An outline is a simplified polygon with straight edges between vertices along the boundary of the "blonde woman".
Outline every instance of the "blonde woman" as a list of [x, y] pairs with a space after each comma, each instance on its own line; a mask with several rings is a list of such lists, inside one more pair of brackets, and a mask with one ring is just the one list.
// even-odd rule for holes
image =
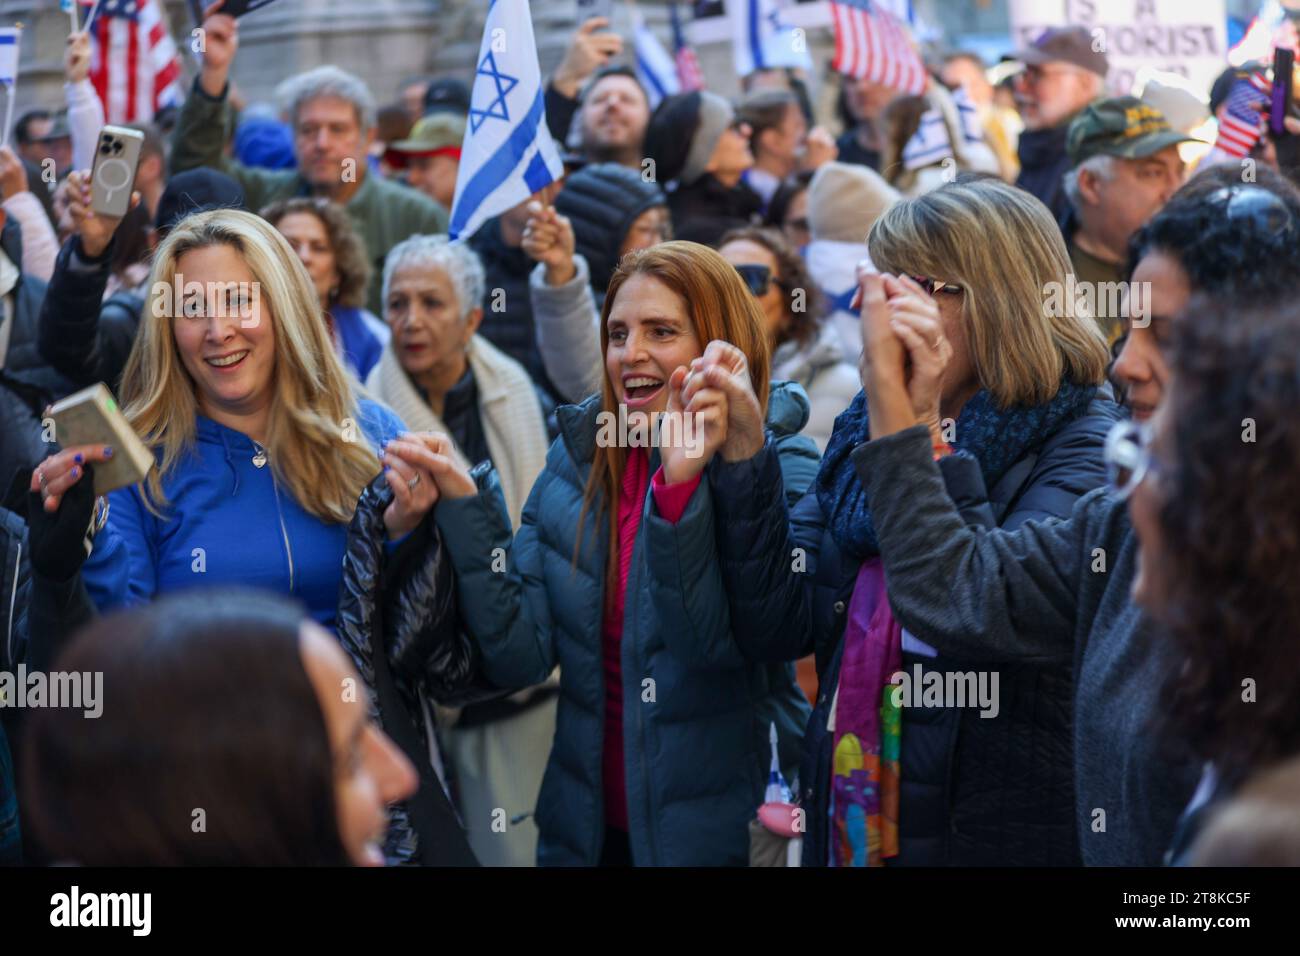
[[[416, 842], [403, 817], [397, 816], [387, 849], [390, 860], [426, 859], [417, 853], [464, 840], [433, 780], [419, 710], [429, 682], [448, 675], [444, 655], [455, 636], [450, 571], [426, 517], [436, 497], [424, 437], [408, 433], [391, 410], [355, 395], [329, 338], [310, 279], [285, 238], [261, 218], [241, 211], [217, 210], [195, 214], [176, 225], [156, 252], [146, 314], [124, 372], [119, 396], [128, 421], [156, 458], [147, 481], [109, 494], [107, 516], [82, 572], [90, 595], [101, 610], [148, 601], [159, 594], [232, 583], [295, 597], [317, 623], [336, 631], [377, 693], [384, 723], [421, 770], [420, 798], [432, 803], [411, 816], [423, 822], [442, 808], [441, 824], [427, 825]], [[44, 461], [36, 473], [47, 511], [57, 510], [62, 494], [85, 475], [87, 464], [111, 457], [112, 449], [68, 449]], [[369, 623], [380, 604], [386, 609], [387, 654], [372, 652]], [[369, 488], [382, 463], [384, 479]], [[386, 695], [391, 677], [400, 693]], [[414, 731], [405, 741], [396, 726]], [[466, 848], [456, 860], [473, 861]]]
[[[739, 502], [717, 535], [732, 624], [743, 650], [757, 659], [795, 660], [816, 650], [821, 692], [805, 737], [801, 774], [808, 825], [804, 846], [805, 865], [1078, 865], [1080, 857], [1074, 821], [1071, 705], [1073, 680], [1069, 659], [1013, 660], [999, 655], [1003, 634], [970, 635], [990, 651], [976, 663], [942, 654], [903, 631], [889, 602], [872, 509], [865, 490], [870, 474], [861, 452], [892, 408], [869, 408], [861, 391], [835, 425], [815, 488], [787, 517], [771, 452], [714, 473], [717, 496]], [[937, 385], [906, 411], [929, 426], [935, 459], [967, 524], [1014, 529], [1032, 520], [1068, 516], [1077, 498], [1105, 484], [1104, 441], [1119, 412], [1104, 382], [1108, 351], [1095, 324], [1083, 310], [1046, 308], [1071, 269], [1062, 237], [1044, 204], [998, 179], [949, 184], [886, 210], [869, 235], [870, 257], [883, 274], [864, 275], [860, 293], [867, 368], [880, 361], [882, 347], [904, 348], [912, 360], [896, 384], [933, 378]], [[970, 695], [934, 695], [927, 689], [959, 682]], [[794, 547], [807, 554], [807, 566], [792, 573], [787, 556]], [[1010, 574], [1003, 583], [1012, 602], [1024, 581]], [[944, 573], [960, 582], [965, 567], [953, 564]], [[888, 571], [907, 562], [895, 549]]]

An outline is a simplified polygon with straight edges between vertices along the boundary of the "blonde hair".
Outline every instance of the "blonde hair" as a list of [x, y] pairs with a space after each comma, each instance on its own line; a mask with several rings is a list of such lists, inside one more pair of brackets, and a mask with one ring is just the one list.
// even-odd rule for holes
[[919, 274], [963, 286], [962, 313], [972, 364], [982, 388], [988, 390], [999, 407], [1040, 405], [1054, 398], [1064, 378], [1078, 385], [1098, 385], [1104, 380], [1108, 357], [1104, 336], [1093, 319], [1079, 308], [1049, 309], [1047, 303], [1053, 282], [1065, 287], [1072, 266], [1061, 234], [1046, 206], [1026, 192], [990, 177], [947, 184], [917, 198], [897, 203], [882, 214], [868, 237], [871, 260], [881, 272]]
[[221, 209], [193, 214], [175, 226], [156, 251], [150, 283], [151, 297], [123, 374], [121, 393], [123, 411], [136, 433], [162, 459], [146, 481], [146, 503], [156, 513], [167, 504], [161, 481], [194, 444], [199, 409], [194, 382], [179, 358], [173, 328], [173, 291], [179, 259], [189, 251], [215, 246], [229, 246], [244, 259], [257, 285], [262, 320], [273, 322], [275, 356], [273, 391], [266, 445], [275, 478], [305, 510], [326, 522], [344, 523], [351, 519], [360, 492], [378, 470], [377, 458], [363, 441], [358, 442], [359, 411], [354, 392], [332, 345], [310, 278], [285, 239], [267, 221], [244, 211]]
[[[763, 313], [734, 266], [713, 249], [690, 241], [668, 241], [625, 256], [611, 278], [603, 306], [599, 331], [602, 357], [607, 354], [609, 343], [608, 319], [622, 286], [633, 276], [650, 276], [681, 297], [702, 351], [711, 340], [725, 340], [746, 355], [752, 387], [765, 417], [770, 385], [770, 355]], [[616, 445], [596, 447], [577, 525], [574, 554], [575, 563], [587, 511], [604, 509], [611, 536], [606, 573], [611, 595], [618, 575], [617, 504], [627, 457], [627, 449]], [[619, 404], [608, 374], [602, 376], [601, 410], [617, 415]]]

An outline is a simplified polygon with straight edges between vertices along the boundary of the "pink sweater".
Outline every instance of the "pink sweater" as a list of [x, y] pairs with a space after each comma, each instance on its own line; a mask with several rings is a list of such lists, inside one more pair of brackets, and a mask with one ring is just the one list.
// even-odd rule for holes
[[[632, 555], [646, 496], [649, 460], [645, 449], [633, 448], [628, 455], [618, 505], [618, 582], [616, 591], [607, 597], [602, 632], [605, 681], [605, 709], [603, 759], [603, 785], [606, 823], [624, 831], [628, 829], [623, 722], [623, 686], [621, 670], [621, 643], [624, 620], [625, 596]], [[650, 483], [658, 513], [674, 525], [680, 519], [700, 481], [700, 475], [689, 481], [671, 485], [664, 483], [661, 467]]]

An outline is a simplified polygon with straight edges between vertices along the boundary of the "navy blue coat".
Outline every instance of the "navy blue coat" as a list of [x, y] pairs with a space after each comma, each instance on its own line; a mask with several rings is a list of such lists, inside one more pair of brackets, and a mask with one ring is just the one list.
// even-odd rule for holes
[[[902, 665], [908, 674], [919, 661], [926, 670], [999, 672], [999, 716], [983, 719], [975, 707], [905, 707], [901, 735], [900, 856], [893, 862], [905, 865], [1077, 865], [1080, 861], [1073, 816], [1072, 708], [1073, 680], [1070, 665], [1060, 659], [1037, 661], [959, 660], [950, 656], [924, 657], [905, 652]], [[815, 492], [805, 496], [788, 517], [776, 488], [771, 464], [758, 456], [749, 462], [715, 468], [710, 476], [716, 500], [730, 503], [718, 516], [721, 562], [737, 634], [747, 654], [757, 660], [792, 660], [815, 652], [821, 689], [806, 734], [800, 773], [807, 820], [803, 864], [825, 865], [829, 846], [827, 789], [831, 780], [833, 733], [826, 726], [838, 681], [847, 611], [860, 564], [842, 553], [833, 540]], [[1102, 447], [1108, 430], [1121, 414], [1106, 389], [1081, 417], [1065, 425], [1014, 465], [992, 490], [987, 490], [975, 459], [962, 455], [948, 456], [939, 463], [948, 490], [969, 525], [1013, 529], [1030, 520], [1068, 516], [1076, 499], [1105, 482]], [[794, 547], [804, 549], [805, 572], [793, 574], [787, 556]]]
[[[776, 723], [783, 767], [793, 770], [809, 709], [788, 663], [753, 663], [741, 654], [730, 620], [714, 545], [714, 500], [707, 482], [701, 482], [675, 526], [660, 516], [648, 492], [628, 576], [622, 646], [624, 745], [630, 846], [635, 865], [744, 865], [748, 859], [748, 825], [763, 797], [770, 760], [769, 723]], [[562, 437], [553, 444], [514, 536], [494, 471], [476, 468], [480, 495], [440, 502], [434, 513], [456, 570], [463, 618], [482, 649], [486, 677], [499, 687], [522, 688], [540, 683], [559, 664], [561, 685], [556, 734], [536, 808], [540, 865], [595, 865], [601, 857], [605, 827], [602, 763], [605, 704], [602, 635], [608, 528], [601, 516], [588, 515], [574, 567], [575, 532], [596, 443], [599, 395], [558, 411]], [[807, 419], [808, 402], [801, 388], [793, 383], [773, 383], [768, 416], [769, 441], [778, 483], [797, 497], [811, 483], [819, 459], [813, 442], [797, 433]]]

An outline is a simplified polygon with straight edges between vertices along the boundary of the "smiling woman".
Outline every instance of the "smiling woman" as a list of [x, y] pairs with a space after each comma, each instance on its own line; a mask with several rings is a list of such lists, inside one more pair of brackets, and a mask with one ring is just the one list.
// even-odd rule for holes
[[[369, 681], [386, 724], [423, 775], [418, 793], [394, 819], [387, 850], [392, 860], [458, 863], [474, 861], [434, 770], [425, 706], [428, 698], [446, 699], [473, 683], [472, 649], [456, 630], [450, 566], [427, 517], [436, 497], [426, 436], [408, 432], [389, 408], [356, 395], [330, 342], [310, 277], [285, 238], [261, 218], [231, 209], [196, 213], [175, 226], [156, 253], [151, 284], [159, 293], [145, 316], [123, 376], [120, 398], [128, 422], [155, 455], [156, 465], [143, 484], [110, 493], [108, 516], [83, 570], [87, 589], [100, 610], [135, 605], [181, 589], [236, 584], [288, 595], [301, 602], [314, 622], [335, 632]], [[44, 461], [33, 480], [53, 512], [70, 484], [84, 480], [90, 450], [72, 448]], [[178, 313], [170, 289], [192, 283], [204, 291]], [[386, 644], [374, 644], [370, 625], [378, 606], [386, 608]], [[258, 290], [243, 301], [239, 288]]]
[[[733, 503], [713, 496], [705, 470], [716, 456], [726, 460], [766, 441], [780, 460], [787, 494], [798, 496], [808, 486], [817, 460], [814, 445], [798, 433], [807, 418], [807, 401], [798, 385], [768, 382], [769, 358], [761, 311], [734, 267], [713, 250], [691, 242], [667, 242], [626, 256], [610, 282], [600, 332], [605, 365], [601, 393], [559, 411], [562, 439], [553, 444], [514, 534], [492, 471], [480, 468], [468, 476], [451, 463], [439, 476], [441, 499], [435, 516], [456, 562], [464, 620], [483, 652], [488, 676], [500, 686], [526, 686], [544, 678], [559, 664], [561, 688], [554, 741], [537, 804], [538, 862], [543, 865], [743, 865], [748, 859], [747, 826], [763, 799], [772, 726], [788, 769], [808, 708], [789, 665], [754, 664], [743, 656], [730, 629], [721, 579], [709, 555], [714, 515]], [[650, 450], [608, 441], [602, 423], [632, 412], [686, 415], [701, 441], [665, 441]], [[728, 365], [726, 377], [688, 376], [706, 354]], [[726, 406], [734, 400], [748, 427], [727, 433]]]

